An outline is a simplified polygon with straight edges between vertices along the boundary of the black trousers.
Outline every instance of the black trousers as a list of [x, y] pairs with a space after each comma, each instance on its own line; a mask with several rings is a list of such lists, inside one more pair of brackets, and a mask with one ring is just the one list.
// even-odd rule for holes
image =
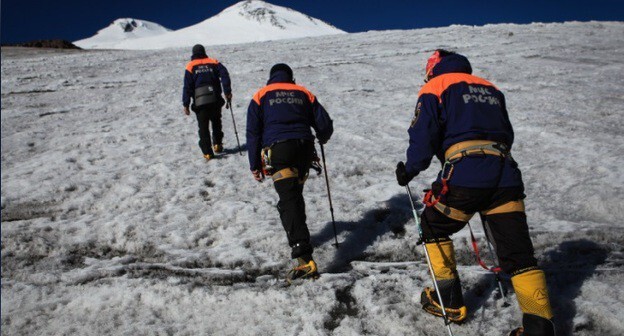
[[[534, 268], [537, 264], [532, 243], [530, 237], [525, 212], [512, 212], [486, 215], [485, 218], [488, 224], [500, 265], [504, 272], [512, 274], [518, 271]], [[467, 213], [475, 213], [493, 208], [511, 201], [521, 200], [525, 198], [523, 187], [485, 189], [467, 188], [450, 186], [449, 190], [446, 195], [442, 197], [441, 203], [453, 208], [461, 210]], [[424, 240], [429, 241], [441, 238], [448, 239], [450, 235], [456, 233], [464, 227], [467, 223], [451, 219], [432, 207], [427, 207], [421, 216], [421, 220]], [[442, 186], [435, 182], [432, 186], [435, 196], [439, 195]]]
[[289, 140], [272, 145], [271, 164], [276, 171], [286, 168], [296, 168], [299, 173], [299, 177], [287, 178], [274, 182], [274, 186], [279, 196], [277, 207], [282, 224], [286, 232], [289, 244], [292, 250], [291, 255], [292, 259], [300, 257], [305, 259], [310, 258], [313, 251], [313, 247], [310, 243], [310, 234], [306, 223], [305, 202], [303, 196], [304, 183], [311, 165], [314, 151], [314, 146], [313, 141], [305, 140]]
[[[198, 132], [199, 136], [199, 145], [204, 155], [209, 154], [214, 155], [212, 144], [222, 144], [224, 134], [222, 131], [222, 118], [221, 105], [215, 104], [200, 108], [194, 110], [197, 118], [199, 130]], [[212, 143], [211, 140], [210, 123], [212, 123]]]

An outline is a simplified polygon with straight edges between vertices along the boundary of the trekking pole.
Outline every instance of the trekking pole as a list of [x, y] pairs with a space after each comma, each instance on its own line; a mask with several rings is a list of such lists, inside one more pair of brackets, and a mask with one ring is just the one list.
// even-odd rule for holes
[[232, 105], [231, 101], [228, 101], [229, 108], [231, 112], [232, 119], [235, 133], [239, 151], [239, 153], [241, 156], [243, 155], [239, 140], [238, 134], [235, 122]]
[[323, 144], [320, 144], [320, 146], [322, 157], [323, 165], [325, 176], [328, 197], [332, 221], [333, 229], [335, 240], [335, 245], [337, 249], [339, 245], [337, 238], [336, 223], [335, 223], [333, 206], [332, 204], [330, 188], [327, 170]]
[[426, 244], [423, 238], [423, 234], [418, 213], [415, 207], [411, 191], [408, 184], [406, 188], [413, 214], [418, 230], [420, 241], [422, 241], [424, 251], [430, 274], [433, 281], [434, 287], [439, 301], [443, 316], [445, 325], [447, 327], [448, 333], [450, 336], [454, 335], [451, 329], [450, 324], [439, 289], [437, 283], [432, 264], [431, 263], [429, 254], [426, 247]]
[[[490, 237], [490, 232], [488, 223], [484, 216], [480, 212], [480, 217], [483, 227], [489, 251], [494, 261], [496, 269], [500, 270], [498, 258], [494, 251]], [[497, 283], [502, 297], [505, 302], [506, 300], [506, 295], [503, 289], [503, 285], [498, 272], [494, 272]]]

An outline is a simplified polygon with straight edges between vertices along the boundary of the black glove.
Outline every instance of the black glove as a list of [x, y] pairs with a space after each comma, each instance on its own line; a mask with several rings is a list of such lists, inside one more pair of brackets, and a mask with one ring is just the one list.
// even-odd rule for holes
[[231, 93], [229, 94], [225, 94], [225, 107], [226, 109], [230, 109], [231, 107], [232, 95]]
[[321, 175], [322, 171], [322, 167], [320, 162], [321, 160], [318, 156], [318, 155], [315, 148], [314, 150], [311, 164], [311, 168], [316, 171], [317, 175]]
[[405, 163], [401, 161], [397, 164], [397, 166], [395, 171], [396, 175], [397, 181], [400, 186], [405, 186], [412, 180], [414, 176], [411, 176], [407, 173]]

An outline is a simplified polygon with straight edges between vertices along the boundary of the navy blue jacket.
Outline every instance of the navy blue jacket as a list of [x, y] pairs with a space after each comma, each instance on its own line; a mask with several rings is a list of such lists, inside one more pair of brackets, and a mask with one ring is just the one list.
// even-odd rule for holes
[[[468, 140], [487, 140], [505, 143], [510, 150], [514, 139], [514, 134], [506, 108], [504, 95], [491, 83], [481, 78], [471, 75], [472, 69], [469, 62], [464, 56], [455, 54], [444, 57], [433, 69], [434, 77], [420, 89], [414, 118], [409, 129], [410, 144], [407, 153], [406, 171], [411, 176], [415, 176], [420, 172], [428, 168], [434, 155], [444, 163], [444, 153], [451, 145]], [[469, 156], [456, 163], [449, 184], [463, 187], [484, 188], [522, 186], [521, 174], [515, 162], [509, 158], [503, 161], [498, 157], [490, 155], [483, 156]]]
[[216, 93], [220, 98], [222, 92], [221, 85], [223, 86], [223, 91], [226, 95], [231, 93], [231, 84], [229, 74], [225, 66], [224, 66], [216, 60], [209, 58], [206, 56], [193, 56], [191, 61], [187, 64], [185, 72], [182, 100], [184, 107], [189, 107], [191, 100], [194, 96], [195, 88], [207, 85], [212, 85]]
[[261, 161], [260, 157], [262, 148], [283, 140], [300, 139], [315, 140], [310, 128], [313, 128], [320, 143], [327, 143], [333, 132], [333, 122], [326, 111], [313, 94], [308, 91], [305, 87], [295, 84], [285, 71], [276, 71], [269, 80], [266, 86], [258, 91], [250, 102], [247, 115], [247, 127], [246, 132], [249, 161], [251, 170], [261, 170]]

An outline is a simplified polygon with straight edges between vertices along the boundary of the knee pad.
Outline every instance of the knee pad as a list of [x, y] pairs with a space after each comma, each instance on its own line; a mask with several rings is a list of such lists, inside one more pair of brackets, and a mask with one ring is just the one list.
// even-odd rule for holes
[[514, 288], [519, 305], [523, 313], [537, 316], [549, 320], [553, 317], [552, 309], [550, 305], [549, 297], [544, 272], [538, 269], [534, 269], [516, 275], [511, 278], [512, 284]]

